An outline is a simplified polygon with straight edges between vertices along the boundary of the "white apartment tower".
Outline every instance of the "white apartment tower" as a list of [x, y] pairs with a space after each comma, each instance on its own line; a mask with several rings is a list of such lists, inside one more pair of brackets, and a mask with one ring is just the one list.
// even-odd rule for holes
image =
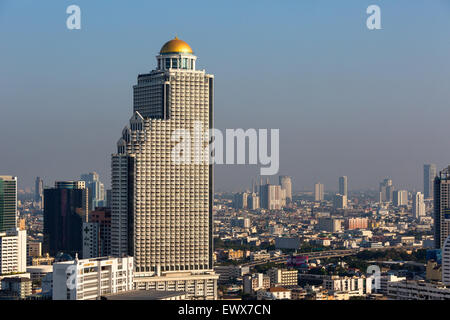
[[290, 176], [280, 176], [279, 178], [279, 182], [280, 184], [282, 189], [286, 190], [286, 202], [289, 203], [292, 201], [292, 181]]
[[316, 183], [314, 189], [314, 197], [315, 201], [323, 201], [324, 199], [324, 185], [320, 183]]
[[[213, 76], [195, 68], [196, 59], [188, 43], [176, 38], [165, 43], [157, 57], [158, 66], [156, 70], [138, 76], [138, 83], [133, 87], [134, 109], [129, 126], [125, 127], [119, 140], [117, 153], [112, 155], [112, 251], [114, 255], [128, 254], [134, 256], [135, 284], [137, 289], [179, 291], [185, 291], [189, 299], [217, 299], [217, 277], [213, 270], [212, 218], [213, 196], [213, 166], [206, 161], [194, 161], [208, 156], [208, 139], [202, 139], [199, 149], [193, 146], [201, 139], [195, 139], [197, 129], [206, 134], [213, 125]], [[179, 157], [173, 156], [182, 141], [194, 147], [176, 153]], [[191, 135], [175, 136], [181, 130], [187, 130]]]
[[417, 192], [413, 197], [412, 210], [413, 215], [415, 219], [420, 219], [420, 217], [425, 215], [425, 209], [424, 196], [421, 192]]

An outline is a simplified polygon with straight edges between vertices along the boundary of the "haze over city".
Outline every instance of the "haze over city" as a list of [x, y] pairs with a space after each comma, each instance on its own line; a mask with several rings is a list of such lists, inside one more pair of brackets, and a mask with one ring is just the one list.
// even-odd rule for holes
[[[382, 30], [371, 32], [365, 26], [365, 8], [374, 1], [285, 1], [282, 6], [273, 1], [215, 3], [204, 1], [194, 7], [183, 1], [152, 3], [141, 1], [135, 6], [109, 1], [76, 1], [83, 9], [83, 24], [78, 33], [65, 29], [65, 8], [72, 2], [0, 1], [0, 52], [1, 146], [0, 171], [19, 176], [19, 188], [32, 187], [36, 176], [42, 176], [48, 186], [56, 180], [77, 179], [81, 173], [97, 171], [108, 188], [110, 183], [110, 157], [115, 150], [118, 134], [132, 114], [132, 87], [138, 74], [153, 70], [156, 64], [155, 56], [163, 43], [176, 35], [189, 42], [198, 58], [198, 69], [205, 68], [215, 75], [215, 124], [217, 128], [280, 128], [280, 173], [292, 176], [294, 190], [312, 190], [315, 182], [323, 182], [325, 189], [336, 190], [338, 176], [345, 175], [349, 177], [349, 189], [377, 189], [379, 182], [389, 176], [399, 188], [421, 190], [423, 163], [436, 163], [438, 171], [447, 166], [450, 155], [447, 139], [449, 108], [450, 40], [444, 30], [450, 30], [450, 4], [446, 1], [376, 1], [382, 8]], [[251, 179], [259, 174], [258, 166], [217, 165], [215, 175], [215, 189], [237, 191], [250, 187]]]

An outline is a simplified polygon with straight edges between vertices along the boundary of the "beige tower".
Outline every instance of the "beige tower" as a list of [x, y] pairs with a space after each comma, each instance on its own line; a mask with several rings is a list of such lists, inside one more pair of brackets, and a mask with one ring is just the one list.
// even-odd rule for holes
[[[134, 87], [134, 112], [118, 143], [118, 152], [112, 156], [112, 249], [114, 255], [129, 254], [134, 255], [135, 284], [137, 289], [151, 289], [187, 292], [187, 297], [195, 299], [217, 299], [217, 277], [213, 272], [212, 253], [213, 166], [206, 162], [195, 162], [194, 157], [208, 151], [208, 140], [202, 140], [198, 149], [194, 146], [199, 143], [195, 134], [196, 127], [206, 134], [213, 125], [213, 76], [195, 69], [196, 57], [187, 43], [176, 38], [164, 44], [157, 58], [158, 68], [149, 73], [138, 75], [138, 83]], [[174, 152], [182, 139], [188, 139], [192, 148], [188, 151], [183, 150], [184, 155], [191, 156], [191, 162], [186, 158], [182, 161], [174, 156]], [[185, 130], [191, 133], [191, 137], [173, 135], [179, 130]]]

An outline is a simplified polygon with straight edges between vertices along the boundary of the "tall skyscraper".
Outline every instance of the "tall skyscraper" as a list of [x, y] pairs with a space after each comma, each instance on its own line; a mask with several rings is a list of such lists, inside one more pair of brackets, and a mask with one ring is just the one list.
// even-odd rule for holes
[[282, 189], [286, 190], [286, 202], [289, 203], [292, 201], [292, 181], [290, 176], [280, 176], [279, 178], [279, 182], [280, 184]]
[[379, 202], [392, 202], [393, 200], [393, 194], [394, 190], [395, 190], [391, 179], [387, 178], [380, 183], [380, 187], [379, 189], [380, 193]]
[[[163, 45], [157, 58], [157, 69], [138, 76], [137, 83], [133, 88], [133, 100], [134, 112], [117, 145], [117, 153], [112, 155], [112, 250], [114, 255], [129, 254], [134, 256], [135, 280], [137, 289], [179, 290], [187, 292], [187, 298], [213, 299], [217, 297], [217, 277], [213, 270], [212, 210], [213, 204], [213, 166], [206, 161], [195, 161], [203, 156], [209, 141], [203, 141], [200, 149], [186, 150], [184, 155], [194, 161], [183, 161], [172, 153], [178, 146], [172, 135], [179, 130], [192, 130], [196, 127], [206, 134], [213, 125], [213, 75], [206, 74], [205, 70], [196, 70], [196, 57], [188, 44], [177, 37]], [[199, 141], [192, 141], [192, 145]]]
[[0, 275], [15, 272], [19, 272], [21, 273], [26, 272], [27, 251], [27, 247], [26, 243], [27, 239], [25, 230], [21, 230], [18, 228], [12, 228], [5, 232], [0, 232]]
[[10, 230], [16, 228], [17, 224], [17, 177], [9, 176], [0, 176], [0, 232], [5, 232]]
[[347, 176], [342, 176], [340, 177], [339, 178], [339, 194], [343, 195], [348, 197], [348, 180]]
[[401, 206], [406, 206], [408, 203], [408, 194], [407, 190], [398, 190], [393, 192], [393, 204], [398, 207]]
[[316, 183], [314, 189], [314, 197], [315, 201], [323, 201], [324, 199], [324, 185], [320, 183]]
[[43, 202], [43, 195], [44, 189], [43, 180], [39, 177], [37, 177], [35, 181], [35, 194], [34, 201], [36, 206], [37, 204], [37, 207], [42, 208]]
[[425, 209], [424, 196], [422, 193], [418, 192], [413, 195], [412, 212], [415, 219], [419, 219], [420, 217], [425, 215]]
[[92, 172], [87, 174], [83, 174], [80, 176], [80, 180], [85, 182], [86, 186], [89, 191], [89, 206], [90, 210], [95, 210], [95, 208], [100, 207], [105, 205], [106, 196], [105, 193], [104, 184], [100, 181], [99, 176], [96, 172]]
[[86, 209], [87, 191], [84, 187], [84, 183], [80, 183], [72, 181], [59, 181], [55, 183], [55, 188], [45, 189], [44, 192], [44, 245], [43, 243], [44, 252], [54, 256], [60, 252], [68, 253], [74, 257], [76, 253], [82, 254], [82, 224], [87, 221], [87, 211]]
[[444, 242], [442, 249], [442, 283], [446, 286], [450, 286], [450, 237], [447, 237]]
[[334, 207], [337, 209], [346, 209], [348, 204], [347, 197], [346, 195], [338, 194], [335, 195], [334, 203]]
[[236, 193], [234, 196], [233, 204], [235, 209], [244, 209], [248, 207], [248, 198], [249, 194], [245, 192], [240, 192], [242, 193]]
[[435, 179], [434, 182], [434, 212], [435, 248], [440, 249], [446, 239], [450, 234], [450, 166], [446, 167], [448, 168], [443, 169]]
[[110, 208], [103, 207], [99, 207], [89, 214], [88, 222], [83, 222], [82, 232], [83, 242], [83, 259], [110, 256], [111, 254], [111, 212]]
[[260, 204], [261, 208], [267, 209], [270, 210], [279, 210], [282, 208], [283, 204], [283, 195], [282, 190], [280, 185], [273, 185], [267, 184], [262, 186], [261, 185]]
[[435, 214], [434, 218], [435, 226], [435, 242], [436, 248], [442, 248], [443, 243], [450, 234], [450, 165], [448, 167], [442, 170], [439, 175], [435, 177], [434, 184], [434, 210]]
[[436, 165], [434, 164], [425, 164], [424, 167], [424, 177], [423, 175], [424, 181], [424, 198], [427, 199], [433, 199], [434, 193], [434, 180], [436, 176]]

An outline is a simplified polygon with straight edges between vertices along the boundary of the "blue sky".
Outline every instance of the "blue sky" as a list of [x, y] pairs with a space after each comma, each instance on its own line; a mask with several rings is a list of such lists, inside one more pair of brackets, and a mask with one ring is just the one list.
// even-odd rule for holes
[[[215, 119], [217, 128], [280, 128], [280, 173], [293, 176], [294, 190], [312, 189], [314, 182], [321, 181], [327, 189], [336, 189], [338, 175], [348, 175], [350, 189], [375, 188], [384, 177], [391, 177], [397, 187], [421, 190], [422, 163], [433, 162], [440, 168], [450, 163], [449, 133], [450, 99], [450, 2], [443, 0], [382, 0], [236, 1], [132, 1], [48, 1], [0, 0], [0, 146], [0, 174], [18, 175], [22, 187], [31, 186], [35, 176], [44, 176], [47, 186], [57, 179], [75, 179], [83, 172], [97, 171], [109, 186], [110, 157], [122, 129], [132, 113], [132, 88], [138, 74], [155, 68], [155, 56], [163, 44], [175, 35], [189, 43], [198, 57], [198, 66], [215, 75]], [[251, 178], [259, 172], [256, 166], [217, 166], [215, 187], [219, 190], [239, 190], [249, 186]], [[366, 27], [366, 8], [373, 3], [381, 7], [382, 30], [369, 31]], [[80, 5], [82, 13], [82, 30], [66, 29], [66, 7], [72, 4]]]

